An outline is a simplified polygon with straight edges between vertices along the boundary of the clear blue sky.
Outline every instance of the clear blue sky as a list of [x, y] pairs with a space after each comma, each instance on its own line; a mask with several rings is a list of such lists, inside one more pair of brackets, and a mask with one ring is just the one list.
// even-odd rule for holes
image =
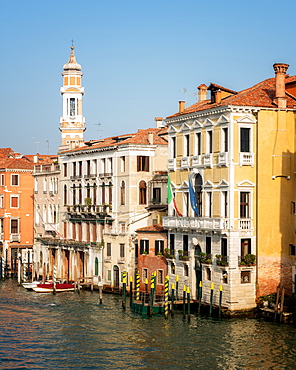
[[[1, 70], [0, 110], [0, 147], [10, 147], [21, 154], [47, 153], [49, 144], [49, 153], [55, 154], [60, 143], [59, 119], [62, 113], [62, 99], [60, 94], [62, 66], [68, 61], [72, 39], [74, 39], [76, 59], [82, 66], [85, 93], [83, 107], [86, 124], [85, 140], [132, 132], [142, 128], [154, 127], [154, 117], [159, 116], [165, 117], [176, 112], [178, 108], [178, 101], [186, 99], [183, 89], [187, 89], [187, 106], [196, 102], [197, 86], [202, 83], [208, 84], [213, 82], [238, 91], [274, 75], [272, 66], [276, 61], [290, 64], [289, 75], [296, 74], [295, 22], [296, 2], [282, 2], [271, 0], [244, 1], [154, 0], [147, 1], [115, 0], [49, 0], [0, 0]], [[102, 132], [98, 131], [97, 123], [101, 123]]]

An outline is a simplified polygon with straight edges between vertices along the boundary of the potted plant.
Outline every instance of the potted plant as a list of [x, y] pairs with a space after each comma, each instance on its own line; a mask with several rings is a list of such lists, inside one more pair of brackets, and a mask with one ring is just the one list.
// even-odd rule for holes
[[200, 255], [200, 261], [201, 263], [205, 263], [207, 254], [203, 252], [201, 252]]

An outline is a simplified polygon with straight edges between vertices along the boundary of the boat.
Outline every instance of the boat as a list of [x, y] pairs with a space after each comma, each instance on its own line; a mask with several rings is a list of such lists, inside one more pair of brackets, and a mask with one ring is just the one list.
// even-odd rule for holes
[[[35, 280], [37, 281], [28, 282], [24, 282], [21, 284], [25, 289], [29, 290], [33, 290], [33, 288], [36, 288], [38, 284], [42, 284], [42, 282], [38, 280], [39, 281]], [[43, 284], [51, 284], [51, 282], [49, 281], [47, 281]]]
[[[47, 283], [43, 284], [41, 283], [36, 285], [38, 286], [32, 288], [35, 292], [40, 293], [49, 293], [54, 291], [54, 285], [51, 281], [51, 283]], [[74, 291], [74, 284], [62, 283], [56, 283], [55, 286], [55, 291], [58, 292]]]

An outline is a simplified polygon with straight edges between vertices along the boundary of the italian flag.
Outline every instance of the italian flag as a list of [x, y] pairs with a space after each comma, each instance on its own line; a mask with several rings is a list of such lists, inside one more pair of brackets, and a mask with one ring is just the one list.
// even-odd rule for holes
[[168, 205], [173, 207], [175, 210], [178, 216], [182, 216], [182, 215], [179, 211], [177, 207], [175, 199], [173, 195], [171, 183], [169, 174], [168, 176]]

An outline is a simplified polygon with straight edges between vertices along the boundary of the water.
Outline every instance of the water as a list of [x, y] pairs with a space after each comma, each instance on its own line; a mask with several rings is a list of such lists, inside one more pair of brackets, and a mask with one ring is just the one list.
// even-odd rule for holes
[[296, 351], [295, 347], [296, 327], [252, 319], [226, 319], [222, 320], [192, 316], [190, 323], [182, 320], [182, 315], [178, 314], [166, 321], [162, 316], [149, 318], [134, 314], [127, 308], [127, 312], [122, 312], [120, 296], [104, 294], [103, 305], [99, 305], [98, 294], [84, 291], [79, 294], [70, 292], [53, 295], [28, 292], [11, 280], [0, 283], [0, 369], [174, 369], [296, 369]]

